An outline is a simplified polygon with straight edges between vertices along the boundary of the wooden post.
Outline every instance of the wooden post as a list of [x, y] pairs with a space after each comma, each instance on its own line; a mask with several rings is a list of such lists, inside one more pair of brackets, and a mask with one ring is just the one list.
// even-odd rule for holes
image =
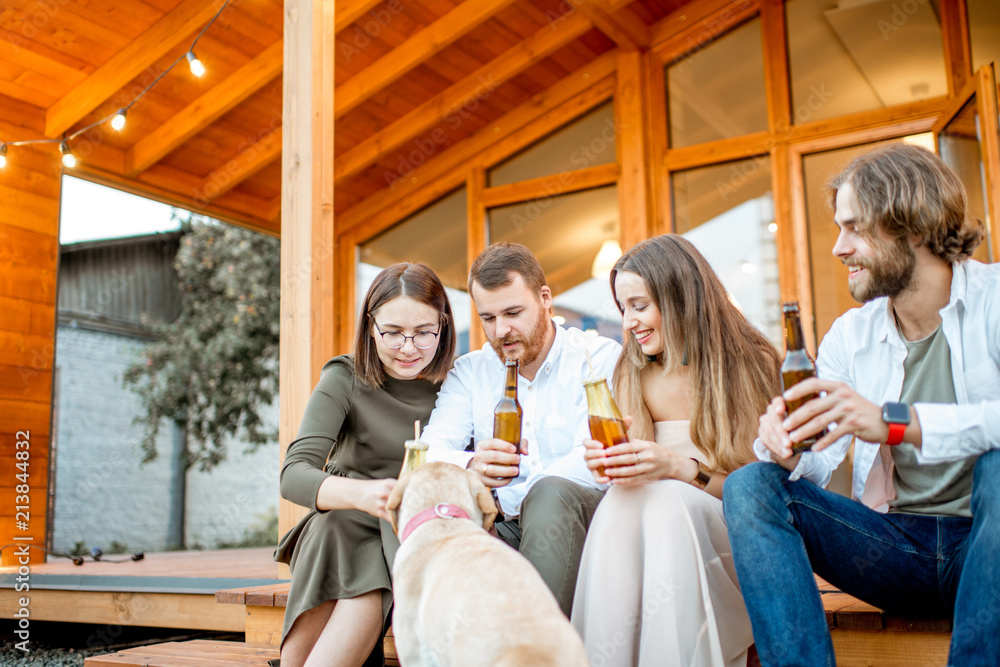
[[[467, 261], [470, 270], [474, 260], [487, 247], [488, 231], [487, 226], [488, 222], [486, 208], [483, 196], [486, 183], [485, 169], [481, 166], [476, 166], [471, 168], [468, 174], [466, 191], [467, 197], [468, 225], [467, 248]], [[469, 351], [479, 350], [488, 341], [482, 327], [474, 301], [471, 305], [471, 321], [469, 333]]]
[[617, 60], [617, 71], [615, 103], [618, 155], [621, 168], [618, 185], [618, 197], [620, 216], [620, 237], [622, 248], [627, 249], [647, 238], [650, 233], [650, 211], [648, 174], [649, 148], [646, 115], [647, 79], [644, 75], [645, 55], [635, 50], [619, 50]]
[[[285, 0], [283, 95], [281, 254], [280, 416], [279, 428], [281, 464], [288, 444], [295, 436], [309, 396], [318, 379], [323, 363], [335, 354], [333, 174], [334, 86], [333, 68], [335, 12], [333, 0]], [[279, 512], [279, 533], [289, 530], [305, 513], [305, 509], [280, 499]], [[287, 568], [282, 565], [281, 576], [288, 576]]]
[[[0, 435], [0, 545], [16, 544], [46, 547], [53, 373], [55, 362], [56, 283], [59, 252], [58, 238], [61, 182], [61, 166], [55, 146], [10, 148], [6, 168], [0, 170], [0, 310]], [[44, 126], [44, 116], [29, 117], [30, 109], [24, 104], [24, 118], [20, 120], [21, 105], [4, 97], [4, 118], [0, 119], [0, 139], [11, 140], [39, 136]], [[45, 562], [44, 551], [12, 547], [2, 550], [1, 566], [16, 566]]]

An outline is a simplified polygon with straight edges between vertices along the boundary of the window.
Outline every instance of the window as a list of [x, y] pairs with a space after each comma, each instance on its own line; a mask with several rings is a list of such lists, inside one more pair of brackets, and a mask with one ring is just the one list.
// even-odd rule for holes
[[769, 156], [761, 156], [746, 160], [673, 173], [672, 180], [676, 232], [691, 241], [711, 264], [729, 293], [730, 298], [746, 317], [778, 346], [783, 344], [773, 202], [771, 187], [771, 169]]
[[617, 186], [609, 186], [585, 191], [533, 200], [495, 208], [489, 211], [489, 242], [506, 241], [520, 243], [532, 250], [540, 262], [554, 296], [554, 315], [567, 326], [596, 330], [602, 335], [621, 341], [621, 318], [612, 298], [608, 276], [601, 270], [612, 268], [596, 261], [606, 241], [616, 243], [619, 236]]
[[599, 165], [614, 163], [616, 159], [616, 132], [613, 102], [608, 102], [565, 126], [488, 171], [488, 185], [494, 187]]
[[420, 211], [359, 246], [359, 259], [357, 271], [356, 310], [360, 309], [369, 286], [379, 272], [392, 264], [409, 261], [425, 263], [435, 271], [445, 286], [451, 303], [458, 337], [458, 354], [469, 352], [469, 331], [471, 320], [471, 301], [467, 293], [468, 262], [467, 257], [466, 192], [462, 188]]
[[675, 148], [767, 130], [767, 108], [765, 91], [760, 19], [756, 18], [666, 68], [668, 112], [670, 146]]
[[966, 190], [970, 216], [983, 222], [987, 235], [973, 254], [974, 259], [984, 262], [991, 262], [989, 231], [990, 227], [985, 176], [981, 150], [981, 128], [976, 95], [973, 95], [958, 114], [945, 126], [938, 136], [939, 153], [943, 161], [955, 171]]
[[866, 110], [885, 107], [947, 94], [947, 89], [941, 31], [937, 2], [901, 2], [886, 0], [859, 2], [824, 0], [791, 0], [785, 4], [794, 124]]
[[971, 45], [973, 70], [978, 70], [981, 66], [993, 62], [995, 67], [1000, 66], [1000, 4], [993, 0], [966, 0]]

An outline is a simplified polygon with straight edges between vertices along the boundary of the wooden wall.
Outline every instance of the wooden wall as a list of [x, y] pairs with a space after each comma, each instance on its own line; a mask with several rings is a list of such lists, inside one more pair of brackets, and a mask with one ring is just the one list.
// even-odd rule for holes
[[[30, 545], [45, 546], [52, 386], [55, 358], [55, 316], [61, 174], [61, 167], [55, 145], [46, 145], [37, 149], [21, 149], [8, 153], [8, 166], [0, 172], [0, 545], [12, 543], [15, 537], [31, 537]], [[21, 103], [0, 96], [0, 108], [5, 109], [0, 124], [2, 136], [15, 138], [40, 136], [45, 118]], [[24, 441], [24, 431], [30, 436], [28, 452], [28, 531], [17, 528], [16, 508], [24, 504], [18, 492], [16, 441]], [[4, 549], [0, 565], [18, 564], [14, 548]], [[42, 551], [31, 550], [31, 562], [43, 562]]]

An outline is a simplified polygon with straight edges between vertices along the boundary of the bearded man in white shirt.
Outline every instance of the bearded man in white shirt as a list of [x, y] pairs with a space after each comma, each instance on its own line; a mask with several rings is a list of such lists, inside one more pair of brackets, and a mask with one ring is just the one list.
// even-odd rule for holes
[[[854, 160], [830, 185], [839, 235], [832, 252], [848, 266], [851, 296], [865, 304], [842, 315], [822, 340], [817, 360], [818, 377], [798, 384], [783, 394], [788, 401], [820, 393], [789, 416], [779, 396], [761, 418], [755, 449], [761, 460], [731, 474], [724, 488], [724, 505], [739, 580], [751, 617], [757, 649], [764, 665], [834, 665], [834, 653], [813, 571], [842, 590], [894, 614], [908, 616], [950, 616], [954, 622], [948, 665], [1000, 665], [1000, 528], [1000, 287], [1000, 265], [985, 265], [968, 258], [983, 237], [981, 224], [968, 218], [965, 192], [956, 175], [932, 152], [902, 143], [882, 146]], [[852, 500], [822, 489], [855, 438]], [[792, 445], [820, 432], [829, 429], [808, 451], [792, 456]]]
[[[570, 612], [582, 550], [590, 521], [603, 492], [585, 465], [583, 440], [590, 437], [583, 381], [591, 376], [587, 354], [598, 374], [610, 378], [621, 349], [617, 342], [556, 325], [551, 318], [552, 295], [538, 260], [525, 246], [511, 243], [495, 243], [478, 256], [470, 269], [469, 288], [489, 343], [458, 359], [442, 386], [433, 413], [420, 439], [429, 444], [428, 461], [447, 461], [475, 471], [493, 493], [503, 520], [496, 524], [497, 534], [534, 564], [567, 616]], [[519, 360], [518, 399], [523, 411], [521, 455], [511, 443], [493, 438], [493, 411], [503, 392], [505, 381], [504, 359]], [[474, 442], [474, 452], [465, 449]]]

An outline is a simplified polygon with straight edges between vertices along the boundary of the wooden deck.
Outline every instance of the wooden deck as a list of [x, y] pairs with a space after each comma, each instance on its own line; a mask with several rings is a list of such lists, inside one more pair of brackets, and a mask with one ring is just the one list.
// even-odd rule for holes
[[[262, 586], [281, 583], [277, 565], [272, 559], [273, 548], [266, 548], [155, 553], [147, 554], [144, 560], [119, 563], [86, 561], [84, 565], [76, 566], [64, 559], [31, 566], [29, 591], [31, 616], [34, 620], [134, 625], [242, 632], [246, 629], [243, 609], [233, 605], [215, 604], [215, 591], [229, 588]], [[13, 618], [18, 598], [27, 595], [14, 590], [17, 568], [0, 567], [0, 618]], [[123, 556], [105, 556], [110, 560]]]

